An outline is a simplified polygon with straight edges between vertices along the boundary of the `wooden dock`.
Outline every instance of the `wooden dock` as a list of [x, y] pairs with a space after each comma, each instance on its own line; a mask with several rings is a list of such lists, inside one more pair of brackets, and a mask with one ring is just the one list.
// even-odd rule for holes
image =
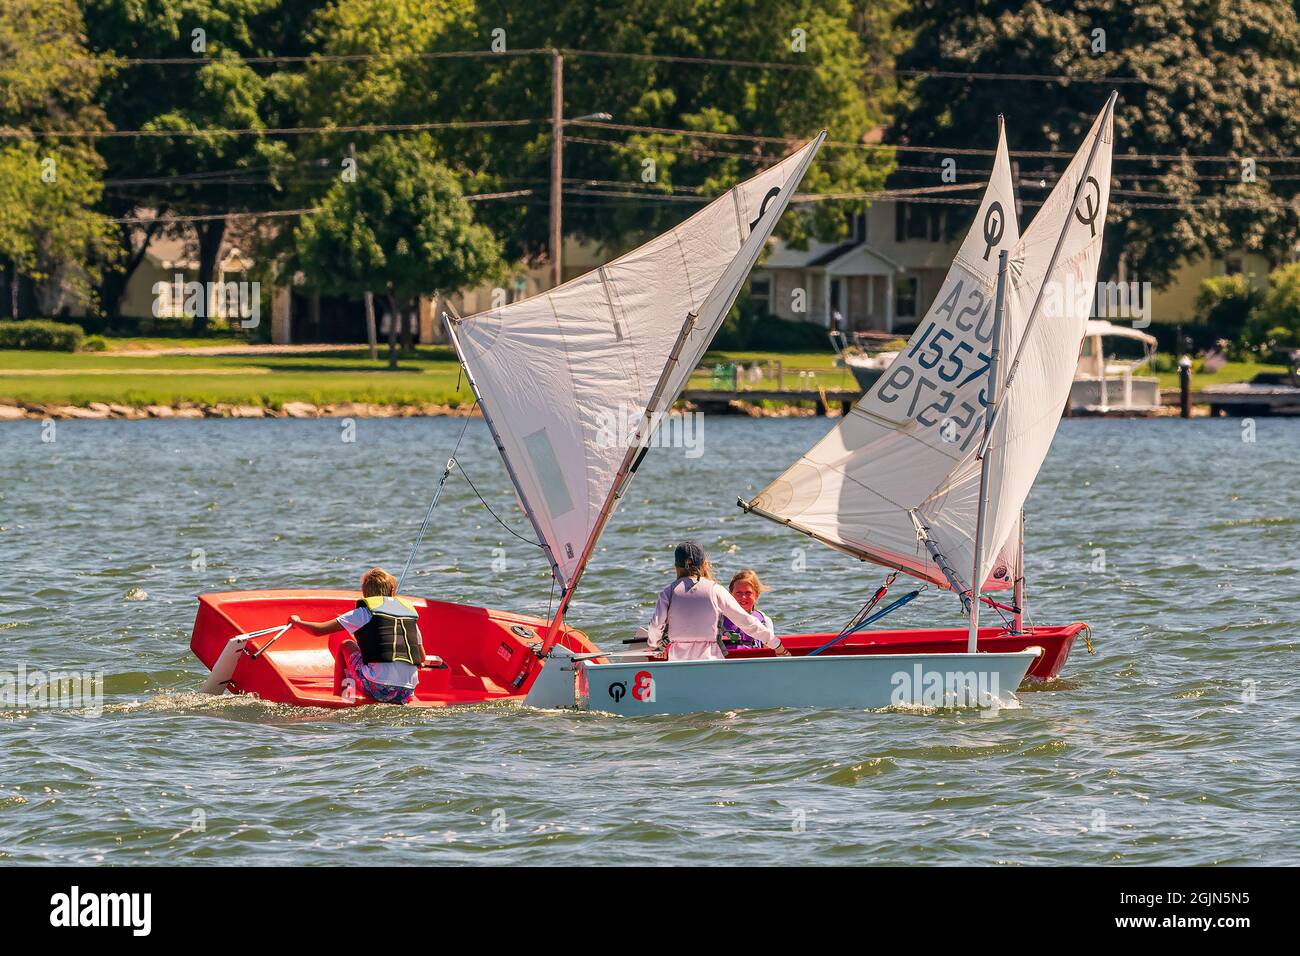
[[861, 389], [775, 389], [756, 388], [752, 389], [687, 389], [682, 394], [682, 398], [708, 412], [724, 414], [735, 400], [751, 403], [773, 402], [785, 405], [812, 403], [818, 415], [826, 415], [829, 408], [838, 407], [841, 413], [846, 413], [863, 394]]
[[[682, 395], [683, 399], [712, 414], [726, 414], [736, 400], [750, 403], [771, 402], [783, 405], [812, 404], [818, 415], [827, 415], [829, 408], [837, 408], [844, 415], [863, 394], [861, 389], [773, 389], [769, 388], [735, 389], [686, 389]], [[1289, 386], [1246, 383], [1211, 386], [1192, 392], [1192, 405], [1209, 406], [1211, 416], [1252, 417], [1300, 415], [1300, 390]], [[1163, 409], [1177, 409], [1180, 403], [1179, 389], [1162, 389], [1161, 394], [1162, 410], [1140, 412], [1112, 409], [1107, 417], [1124, 417], [1168, 415]], [[1075, 411], [1081, 416], [1089, 413]]]
[[[1211, 416], [1226, 415], [1230, 417], [1262, 417], [1300, 414], [1300, 389], [1285, 385], [1245, 383], [1210, 386], [1199, 390], [1193, 389], [1191, 397], [1192, 405], [1209, 405]], [[1180, 394], [1178, 389], [1166, 389], [1161, 392], [1162, 405], [1175, 407], [1179, 406]]]

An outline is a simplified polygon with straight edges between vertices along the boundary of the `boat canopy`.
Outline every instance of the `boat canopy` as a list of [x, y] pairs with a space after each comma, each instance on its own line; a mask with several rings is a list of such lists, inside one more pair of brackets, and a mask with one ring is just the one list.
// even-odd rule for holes
[[730, 308], [826, 135], [824, 131], [784, 160], [725, 193], [675, 228], [606, 265], [538, 296], [448, 323], [450, 337], [471, 381], [522, 503], [551, 562], [555, 579], [564, 589], [557, 622], [603, 528], [646, 449], [662, 414], [670, 409]]
[[[1092, 300], [1109, 191], [1111, 156], [1111, 107], [1108, 103], [1024, 235], [1018, 235], [1009, 158], [1001, 128], [990, 180], [973, 222], [930, 309], [898, 358], [832, 431], [745, 506], [748, 510], [802, 531], [836, 549], [945, 587], [953, 587], [953, 568], [976, 574], [983, 588], [1009, 583], [1019, 556], [1015, 529], [1022, 507], [1049, 448], [1069, 392]], [[977, 566], [974, 551], [988, 387], [998, 261], [1002, 249], [1009, 254], [995, 418], [985, 454], [991, 457], [986, 498], [986, 531]], [[924, 534], [945, 559], [946, 571], [921, 541]]]
[[1085, 337], [1114, 337], [1131, 339], [1142, 342], [1146, 345], [1153, 347], [1159, 343], [1156, 337], [1143, 332], [1133, 327], [1116, 325], [1106, 320], [1089, 319], [1086, 324]]

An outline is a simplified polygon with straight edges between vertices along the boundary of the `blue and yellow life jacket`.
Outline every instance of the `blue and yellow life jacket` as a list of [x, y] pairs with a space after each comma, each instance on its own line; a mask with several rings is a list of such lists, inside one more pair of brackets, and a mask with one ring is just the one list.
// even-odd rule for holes
[[364, 663], [401, 662], [419, 666], [423, 659], [422, 644], [418, 626], [418, 615], [413, 605], [402, 599], [389, 596], [369, 596], [358, 601], [356, 608], [367, 607], [371, 613], [371, 619], [355, 633]]

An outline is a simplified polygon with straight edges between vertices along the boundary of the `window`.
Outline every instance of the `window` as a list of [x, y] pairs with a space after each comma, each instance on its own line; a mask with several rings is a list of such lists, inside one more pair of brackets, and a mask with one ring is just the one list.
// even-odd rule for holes
[[771, 311], [771, 277], [757, 275], [751, 278], [750, 285], [751, 297], [755, 305], [759, 305], [766, 311]]
[[914, 204], [896, 203], [896, 241], [901, 242], [911, 239], [938, 241], [941, 237], [943, 226], [943, 214], [941, 210]]
[[897, 290], [896, 316], [900, 318], [915, 318], [917, 314], [917, 305], [919, 281], [916, 277], [906, 277], [898, 281]]

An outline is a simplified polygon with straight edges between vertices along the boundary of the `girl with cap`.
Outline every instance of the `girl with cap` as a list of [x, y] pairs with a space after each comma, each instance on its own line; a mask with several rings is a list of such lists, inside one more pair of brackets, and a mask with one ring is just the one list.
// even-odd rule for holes
[[782, 655], [789, 653], [776, 638], [770, 625], [747, 612], [724, 587], [712, 580], [709, 564], [702, 548], [694, 542], [684, 542], [675, 549], [676, 580], [660, 593], [648, 629], [648, 643], [652, 652], [658, 650], [665, 637], [669, 638], [669, 661], [721, 659], [725, 656], [718, 642], [719, 621], [725, 616], [736, 628]]

